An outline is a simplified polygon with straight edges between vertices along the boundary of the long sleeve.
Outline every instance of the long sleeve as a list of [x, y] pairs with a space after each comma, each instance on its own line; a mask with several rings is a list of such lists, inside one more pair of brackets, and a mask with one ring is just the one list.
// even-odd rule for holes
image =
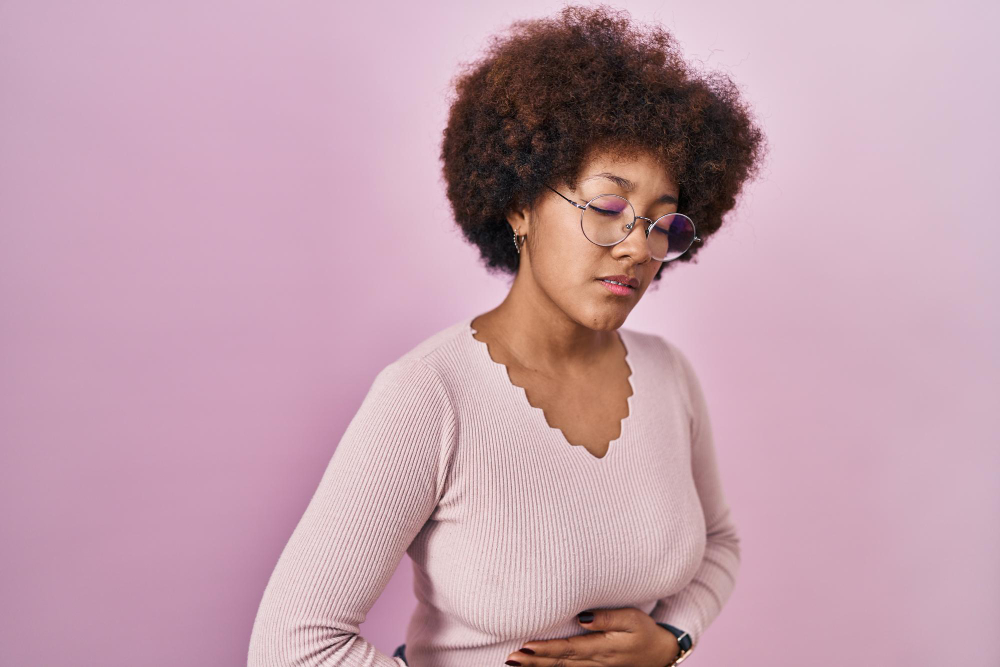
[[379, 651], [359, 634], [359, 627], [385, 587], [409, 545], [435, 510], [443, 489], [454, 448], [457, 424], [451, 397], [435, 369], [418, 357], [404, 357], [381, 370], [338, 444], [305, 511], [280, 556], [264, 592], [252, 629], [247, 667], [401, 667], [406, 664]]
[[667, 343], [686, 386], [691, 412], [692, 473], [704, 513], [706, 525], [706, 548], [702, 561], [691, 582], [675, 594], [659, 600], [650, 615], [658, 622], [670, 624], [688, 632], [696, 645], [702, 634], [718, 615], [733, 591], [740, 562], [740, 542], [730, 509], [725, 498], [718, 468], [708, 408], [700, 383], [689, 360], [675, 345]]

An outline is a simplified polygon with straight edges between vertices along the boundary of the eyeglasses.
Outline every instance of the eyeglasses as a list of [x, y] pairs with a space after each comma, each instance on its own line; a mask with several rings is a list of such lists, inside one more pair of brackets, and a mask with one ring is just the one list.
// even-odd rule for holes
[[682, 213], [668, 213], [656, 219], [636, 215], [633, 206], [626, 198], [613, 194], [598, 195], [582, 206], [546, 185], [552, 191], [581, 210], [581, 228], [585, 237], [598, 246], [613, 246], [627, 238], [638, 219], [650, 222], [645, 231], [651, 256], [658, 261], [668, 262], [684, 254], [694, 242], [703, 240], [697, 236], [693, 220]]

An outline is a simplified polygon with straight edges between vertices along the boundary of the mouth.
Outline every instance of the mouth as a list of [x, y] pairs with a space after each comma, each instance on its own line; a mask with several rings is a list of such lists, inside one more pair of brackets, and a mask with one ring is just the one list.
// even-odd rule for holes
[[618, 284], [634, 288], [638, 288], [640, 284], [638, 277], [621, 274], [616, 274], [614, 275], [609, 275], [598, 278], [600, 280]]
[[599, 282], [612, 293], [621, 296], [626, 296], [635, 292], [637, 288], [621, 280], [617, 280], [609, 278], [596, 279]]
[[624, 274], [616, 274], [599, 277], [598, 280], [615, 283], [636, 289], [640, 286], [640, 282], [637, 277]]

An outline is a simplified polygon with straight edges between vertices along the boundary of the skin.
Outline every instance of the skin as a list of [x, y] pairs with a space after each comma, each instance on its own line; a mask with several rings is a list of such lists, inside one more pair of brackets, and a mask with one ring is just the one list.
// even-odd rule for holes
[[[547, 188], [532, 206], [508, 212], [507, 220], [518, 234], [528, 236], [521, 250], [519, 268], [510, 291], [500, 306], [473, 319], [476, 338], [485, 342], [494, 360], [506, 366], [512, 383], [525, 388], [530, 403], [542, 408], [550, 425], [561, 429], [571, 445], [585, 446], [593, 456], [602, 457], [620, 430], [621, 419], [627, 415], [628, 378], [625, 350], [617, 332], [652, 281], [662, 262], [651, 259], [641, 219], [622, 242], [608, 248], [592, 244], [580, 230], [580, 210]], [[591, 632], [567, 638], [526, 642], [523, 647], [535, 653], [519, 650], [509, 655], [505, 664], [529, 667], [662, 667], [680, 652], [676, 638], [639, 608], [595, 609], [593, 622], [580, 625]], [[678, 196], [678, 185], [652, 155], [640, 151], [626, 158], [597, 151], [585, 162], [576, 191], [563, 184], [551, 185], [568, 198], [582, 205], [599, 194], [617, 194], [627, 197], [638, 215], [654, 218], [678, 210], [675, 203], [656, 202], [663, 195]], [[618, 274], [638, 277], [640, 287], [624, 297], [610, 292], [597, 278]], [[631, 180], [636, 187], [630, 192], [611, 180], [596, 176], [604, 171]]]
[[594, 621], [587, 623], [577, 622], [592, 632], [563, 639], [526, 642], [520, 650], [509, 655], [504, 664], [511, 665], [553, 667], [664, 667], [678, 655], [680, 650], [676, 637], [665, 629], [657, 625], [649, 615], [637, 608], [593, 609]]
[[[624, 240], [609, 248], [591, 243], [580, 230], [580, 210], [552, 191], [545, 188], [533, 206], [508, 212], [507, 221], [526, 240], [522, 246], [518, 271], [508, 295], [498, 307], [473, 319], [476, 337], [486, 343], [494, 360], [506, 366], [512, 383], [525, 389], [530, 404], [542, 409], [550, 426], [561, 430], [570, 445], [584, 446], [594, 457], [603, 458], [612, 440], [619, 438], [622, 420], [628, 415], [627, 397], [632, 393], [624, 346], [617, 332], [651, 283], [662, 263], [651, 258], [641, 219]], [[676, 204], [656, 201], [663, 195], [678, 197], [678, 186], [652, 155], [640, 152], [625, 158], [597, 150], [584, 164], [576, 190], [565, 184], [552, 184], [562, 195], [582, 205], [599, 194], [617, 194], [627, 197], [638, 214], [654, 219], [677, 210]], [[640, 286], [626, 297], [613, 294], [597, 278], [618, 274], [637, 277]], [[606, 172], [630, 180], [636, 186], [631, 192], [607, 178], [597, 176]]]

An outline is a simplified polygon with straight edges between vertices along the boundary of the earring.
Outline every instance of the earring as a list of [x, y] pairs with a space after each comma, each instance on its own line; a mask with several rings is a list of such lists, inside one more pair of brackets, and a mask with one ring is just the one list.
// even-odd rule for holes
[[526, 235], [522, 236], [520, 242], [516, 230], [513, 235], [515, 247], [519, 255], [520, 253], [520, 248], [523, 243], [523, 240], [526, 239]]

